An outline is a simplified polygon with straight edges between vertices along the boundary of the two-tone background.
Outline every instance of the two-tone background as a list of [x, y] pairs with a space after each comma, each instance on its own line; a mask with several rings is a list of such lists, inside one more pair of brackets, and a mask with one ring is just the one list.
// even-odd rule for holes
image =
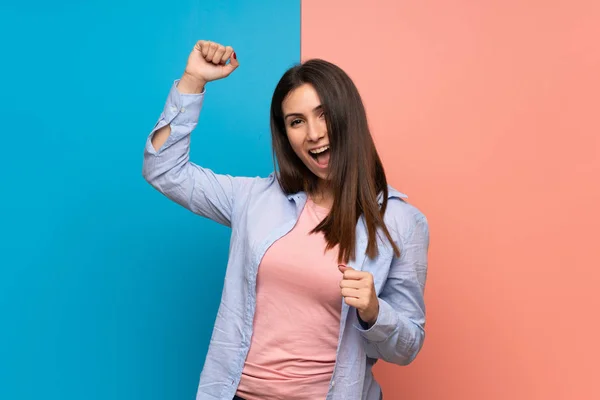
[[140, 176], [144, 141], [159, 115], [172, 81], [180, 76], [195, 40], [208, 39], [235, 47], [241, 66], [231, 77], [208, 86], [204, 109], [192, 142], [192, 160], [225, 174], [266, 175], [272, 170], [268, 116], [270, 97], [280, 74], [299, 61], [318, 56], [337, 63], [351, 75], [363, 95], [373, 133], [392, 185], [404, 192], [428, 217], [431, 230], [430, 270], [426, 291], [428, 311], [427, 340], [420, 356], [407, 368], [380, 363], [375, 370], [388, 399], [461, 400], [599, 399], [600, 217], [600, 2], [588, 0], [509, 1], [344, 1], [340, 0], [182, 1], [11, 2], [0, 5], [0, 152], [0, 400], [193, 399], [219, 302], [228, 248], [228, 229], [197, 217], [159, 195]]

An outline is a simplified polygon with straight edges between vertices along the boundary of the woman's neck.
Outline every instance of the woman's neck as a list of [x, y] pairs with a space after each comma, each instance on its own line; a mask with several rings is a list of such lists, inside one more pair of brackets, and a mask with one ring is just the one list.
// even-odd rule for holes
[[316, 205], [330, 209], [332, 208], [334, 199], [333, 190], [327, 181], [320, 181], [317, 189], [315, 192], [310, 194], [310, 197]]

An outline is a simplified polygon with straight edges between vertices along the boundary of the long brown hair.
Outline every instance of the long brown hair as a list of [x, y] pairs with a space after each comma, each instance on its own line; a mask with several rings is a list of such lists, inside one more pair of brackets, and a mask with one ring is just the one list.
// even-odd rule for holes
[[[317, 190], [319, 179], [304, 164], [294, 152], [287, 137], [282, 108], [283, 101], [291, 91], [304, 84], [312, 85], [320, 98], [325, 117], [330, 147], [329, 178], [333, 193], [333, 206], [329, 214], [312, 232], [323, 232], [329, 250], [337, 245], [339, 249], [338, 262], [345, 263], [355, 258], [356, 246], [356, 225], [363, 214], [368, 236], [367, 255], [371, 258], [378, 256], [377, 239], [377, 228], [381, 230], [391, 244], [397, 257], [400, 253], [392, 239], [383, 219], [387, 204], [388, 190], [385, 172], [371, 136], [364, 106], [359, 93], [351, 78], [338, 66], [320, 59], [313, 59], [288, 69], [278, 83], [272, 98], [270, 116], [274, 162], [279, 168], [277, 178], [282, 189], [287, 195], [303, 191], [312, 194]], [[380, 209], [378, 202], [378, 194], [383, 195], [383, 202]]]

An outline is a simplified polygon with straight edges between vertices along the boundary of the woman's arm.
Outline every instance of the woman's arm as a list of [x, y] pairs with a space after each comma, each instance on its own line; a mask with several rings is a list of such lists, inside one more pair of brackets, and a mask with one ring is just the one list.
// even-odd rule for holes
[[207, 82], [228, 76], [239, 64], [233, 55], [233, 49], [208, 42], [199, 41], [189, 57], [185, 74], [172, 87], [162, 113], [154, 128], [148, 137], [144, 153], [143, 176], [153, 186], [167, 197], [195, 213], [211, 219], [230, 227], [235, 193], [245, 193], [248, 186], [253, 178], [234, 178], [228, 175], [219, 175], [210, 170], [199, 166], [189, 161], [190, 135], [197, 125], [204, 97], [204, 87]]
[[429, 233], [428, 222], [424, 215], [411, 206], [412, 214], [407, 216], [408, 222], [400, 224], [405, 227], [401, 235], [401, 254], [399, 258], [394, 257], [387, 280], [379, 297], [379, 312], [376, 322], [368, 329], [357, 327], [361, 332], [364, 339], [367, 356], [400, 365], [406, 365], [413, 361], [419, 352], [423, 344], [425, 336], [425, 315], [424, 290], [427, 272], [429, 239]]

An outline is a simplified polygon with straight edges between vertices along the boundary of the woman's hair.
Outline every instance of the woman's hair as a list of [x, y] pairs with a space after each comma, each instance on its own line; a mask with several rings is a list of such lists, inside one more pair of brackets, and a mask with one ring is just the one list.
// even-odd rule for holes
[[[282, 104], [287, 95], [293, 90], [304, 84], [311, 84], [319, 96], [325, 117], [330, 148], [329, 177], [334, 196], [332, 209], [328, 215], [312, 232], [323, 232], [329, 250], [338, 244], [338, 261], [343, 264], [356, 257], [356, 226], [360, 216], [364, 215], [368, 236], [367, 255], [371, 258], [378, 256], [377, 239], [377, 228], [386, 236], [398, 257], [399, 251], [382, 219], [387, 205], [388, 189], [385, 173], [369, 130], [365, 109], [358, 91], [351, 79], [342, 69], [331, 63], [320, 59], [312, 59], [289, 69], [280, 80], [273, 94], [270, 113], [274, 163], [280, 169], [277, 178], [282, 189], [287, 195], [303, 191], [314, 194], [317, 189], [319, 178], [310, 171], [294, 152], [287, 137], [283, 115]], [[384, 198], [380, 209], [378, 202], [379, 192]]]

